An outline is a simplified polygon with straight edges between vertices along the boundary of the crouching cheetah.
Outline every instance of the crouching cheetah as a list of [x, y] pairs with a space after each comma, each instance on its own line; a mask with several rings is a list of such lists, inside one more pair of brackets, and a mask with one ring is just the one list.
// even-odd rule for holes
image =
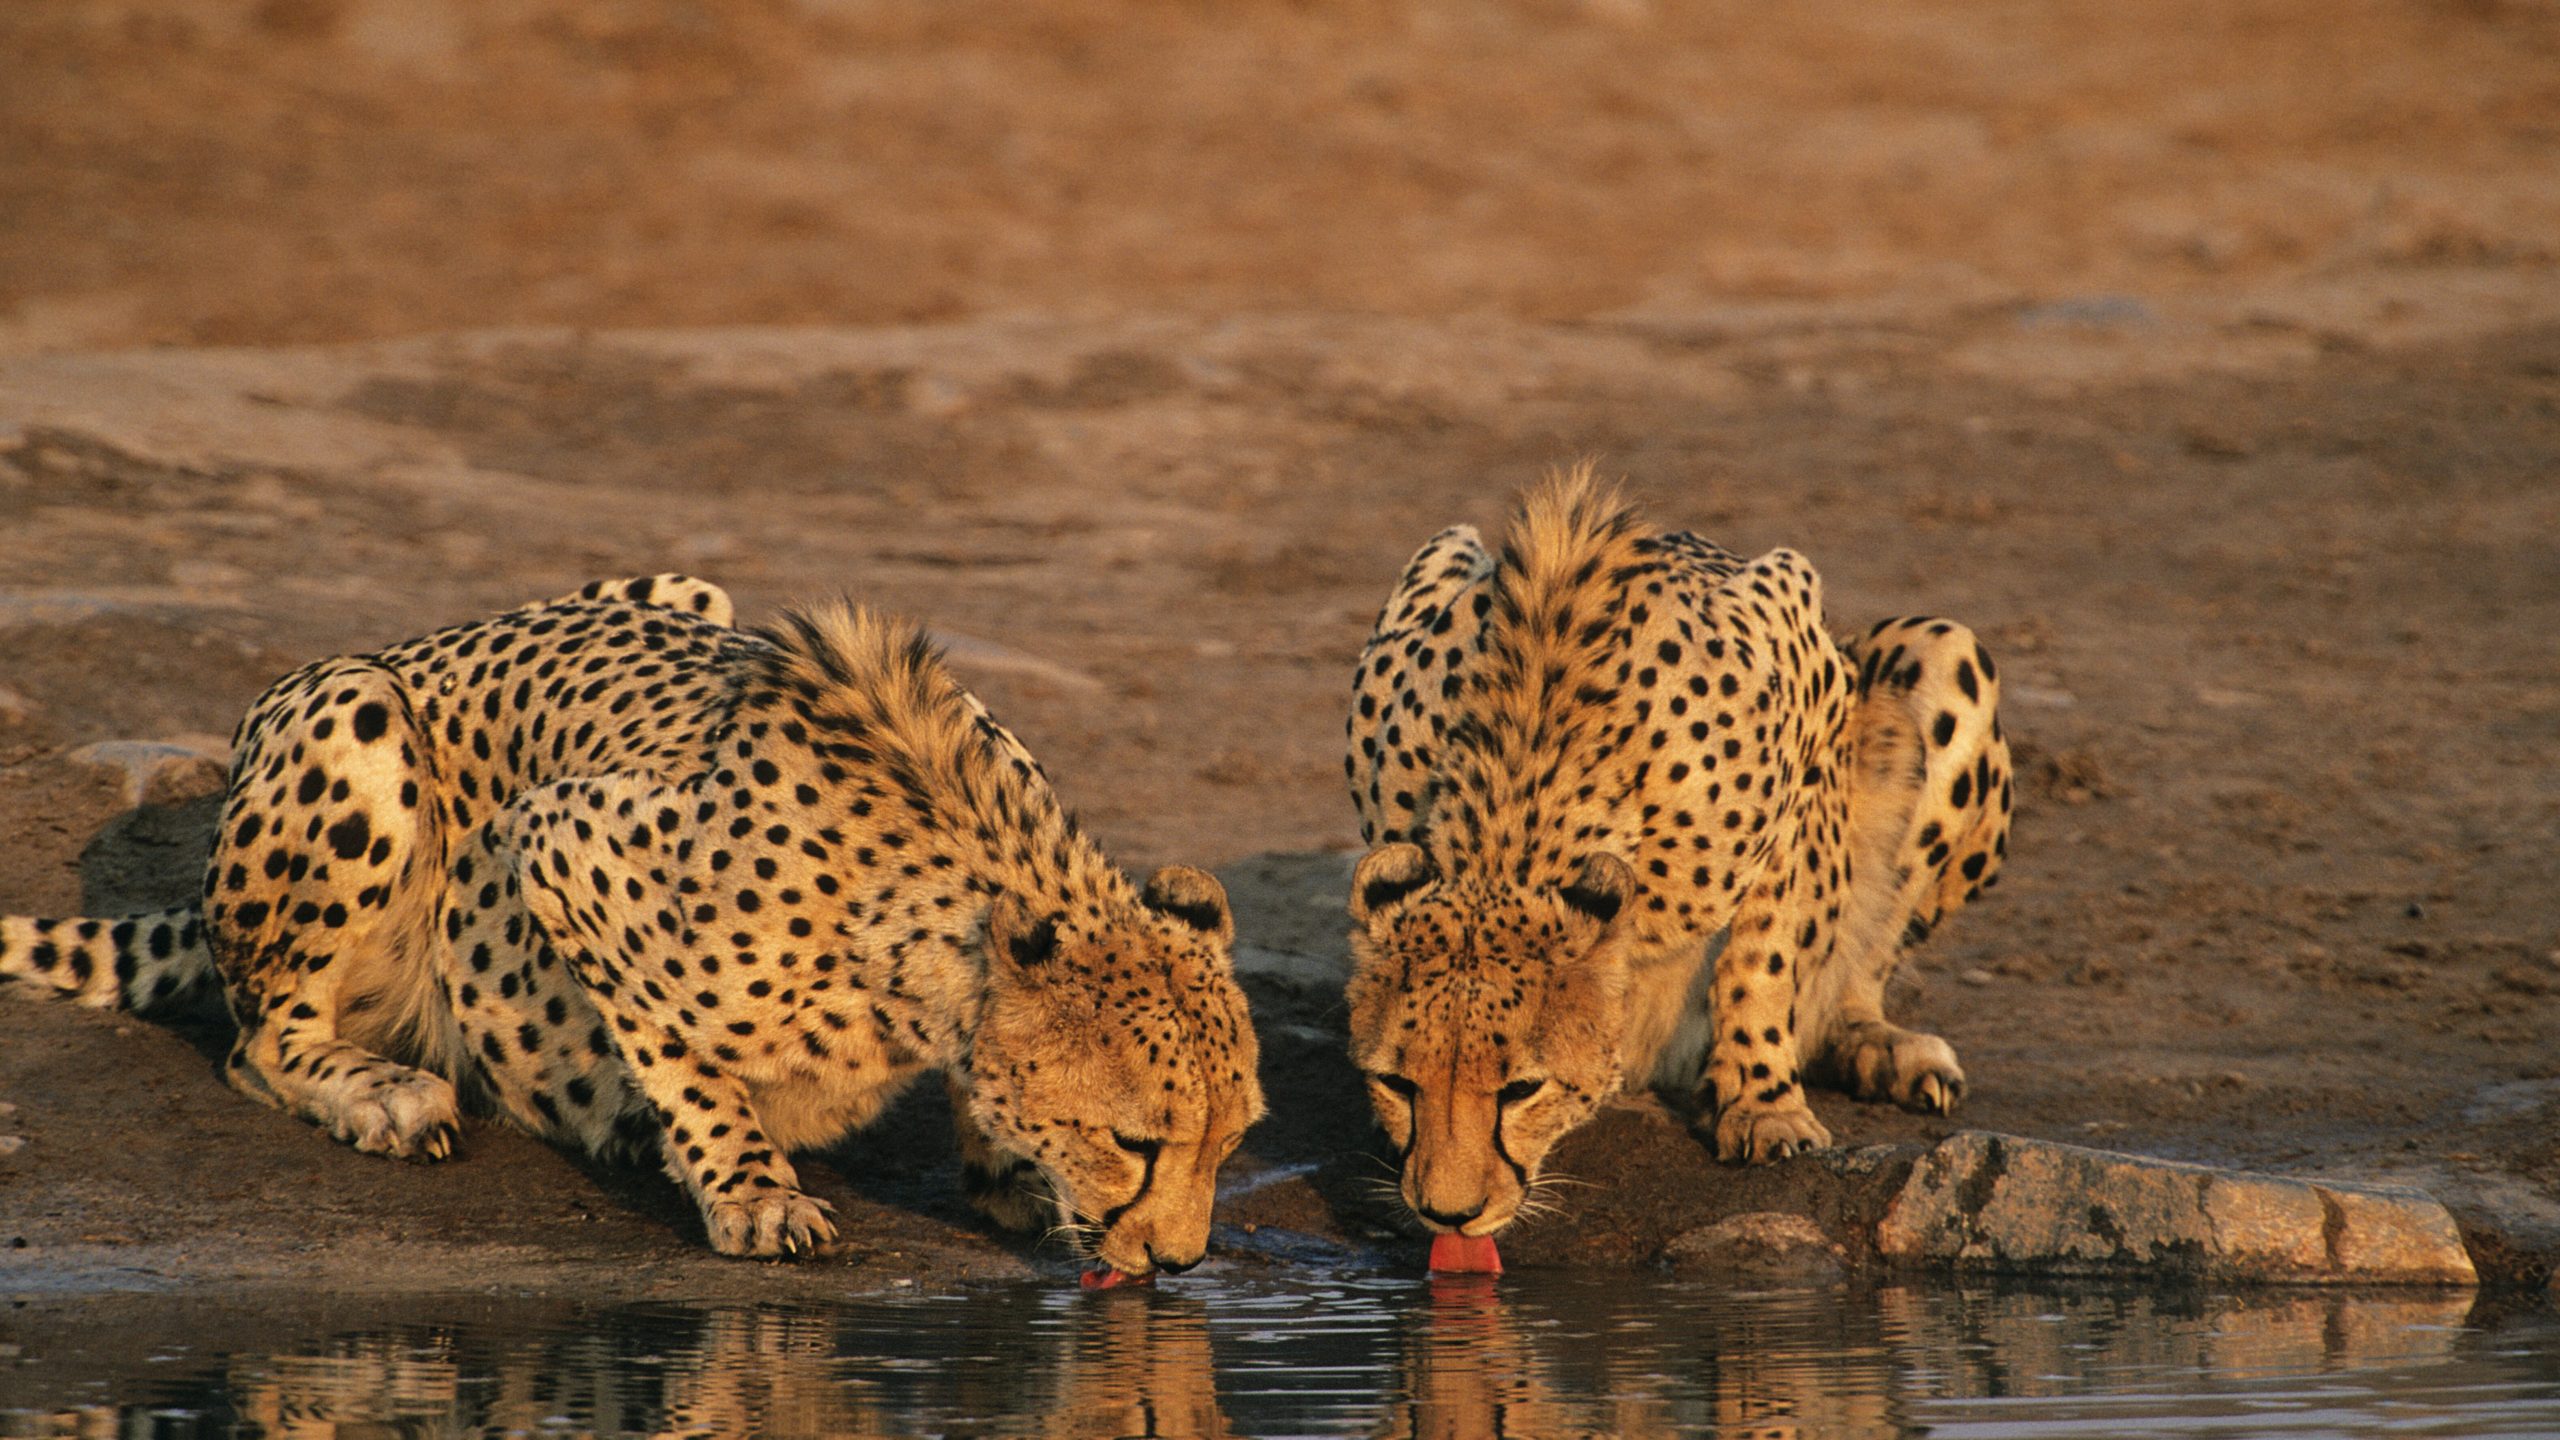
[[759, 1257], [807, 1251], [833, 1238], [829, 1207], [801, 1191], [787, 1152], [828, 1145], [868, 1122], [920, 1071], [946, 1072], [972, 1199], [1002, 1223], [1031, 1224], [1049, 1202], [1107, 1266], [1130, 1275], [1185, 1269], [1204, 1255], [1215, 1172], [1262, 1109], [1254, 1040], [1230, 962], [1232, 924], [1223, 888], [1204, 871], [1172, 865], [1137, 887], [1073, 825], [1030, 756], [953, 680], [915, 626], [840, 604], [793, 613], [765, 631], [731, 629], [728, 597], [704, 581], [665, 576], [614, 582], [364, 656], [317, 661], [272, 686], [240, 726], [220, 830], [199, 906], [118, 920], [0, 920], [0, 973], [102, 1006], [151, 1005], [218, 973], [239, 1032], [226, 1067], [230, 1083], [369, 1152], [439, 1161], [455, 1149], [459, 1095], [564, 1145], [654, 1152], [694, 1199], [715, 1250]]
[[1880, 994], [1903, 949], [1995, 880], [2005, 849], [2012, 788], [1991, 660], [1968, 629], [1941, 619], [1890, 619], [1852, 642], [1825, 633], [1819, 581], [1803, 557], [1782, 549], [1748, 562], [1694, 535], [1651, 531], [1585, 468], [1531, 491], [1498, 556], [1467, 526], [1440, 532], [1413, 558], [1381, 614], [1356, 676], [1346, 763], [1368, 850], [1353, 877], [1352, 1053], [1402, 1164], [1401, 1197], [1434, 1232], [1485, 1237], [1514, 1218], [1552, 1145], [1620, 1087], [1695, 1088], [1699, 1129], [1725, 1160], [1765, 1161], [1830, 1143], [1803, 1090], [1811, 1078], [1921, 1111], [1948, 1111], [1965, 1080], [1947, 1043], [1887, 1022]]

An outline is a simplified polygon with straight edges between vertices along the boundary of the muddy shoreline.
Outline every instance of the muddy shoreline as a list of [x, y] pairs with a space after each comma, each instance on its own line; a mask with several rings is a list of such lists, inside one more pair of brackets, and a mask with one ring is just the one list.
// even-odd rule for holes
[[[1838, 622], [1937, 608], [1975, 623], [2002, 659], [2025, 779], [2014, 866], [2002, 890], [1917, 956], [1895, 1003], [1955, 1041], [1977, 1085], [1953, 1123], [1822, 1097], [1843, 1147], [1927, 1145], [1960, 1126], [2309, 1177], [2416, 1185], [2450, 1205], [2493, 1287], [2540, 1289], [2560, 1248], [2560, 1083], [2547, 1048], [2560, 997], [2549, 909], [2553, 679], [2506, 642], [2560, 612], [2552, 555], [2560, 327], [2070, 389], [1949, 373], [1836, 324], [1708, 343], [1508, 326], [1452, 377], [1433, 329], [1314, 319], [1262, 327], [964, 327], [897, 333], [485, 337], [361, 349], [0, 361], [17, 428], [0, 448], [0, 503], [13, 536], [0, 619], [0, 904], [104, 912], [188, 894], [209, 828], [210, 756], [245, 699], [288, 666], [617, 573], [691, 567], [732, 584], [746, 614], [841, 585], [928, 617], [954, 640], [955, 665], [1040, 752], [1097, 833], [1130, 865], [1208, 860], [1234, 892], [1275, 1114], [1249, 1143], [1230, 1219], [1369, 1251], [1399, 1245], [1360, 1197], [1366, 1115], [1340, 1046], [1341, 901], [1352, 830], [1332, 754], [1344, 665], [1407, 544], [1449, 519], [1495, 522], [1510, 487], [1560, 453], [1618, 456], [1657, 509], [1746, 547], [1798, 543], [1825, 569]], [[454, 1165], [405, 1167], [358, 1156], [220, 1086], [218, 1031], [11, 1000], [0, 1008], [0, 1097], [9, 1104], [0, 1287], [563, 1285], [614, 1295], [792, 1293], [1051, 1272], [1064, 1264], [981, 1234], [950, 1194], [948, 1147], [925, 1099], [812, 1169], [846, 1216], [847, 1253], [792, 1271], [733, 1266], [694, 1252], [688, 1216], [655, 1177], [586, 1171], [532, 1141], [478, 1125]], [[1746, 1173], [1708, 1163], [1670, 1115], [1630, 1106], [1578, 1138], [1561, 1163], [1592, 1186], [1510, 1247], [1526, 1263], [1650, 1265], [1673, 1236], [1744, 1209], [1847, 1218], [1853, 1186], [1812, 1164]], [[1753, 357], [1813, 345], [1827, 385], [1799, 393]], [[627, 417], [613, 434], [559, 433], [577, 415]], [[2041, 337], [2056, 355], [2109, 351], [2110, 339]]]

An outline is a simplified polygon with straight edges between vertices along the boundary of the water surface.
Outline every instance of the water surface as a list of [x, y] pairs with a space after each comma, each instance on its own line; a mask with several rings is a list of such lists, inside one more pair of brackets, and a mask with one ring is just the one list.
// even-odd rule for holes
[[1501, 1436], [1678, 1435], [1833, 1437], [2560, 1435], [2560, 1320], [2543, 1311], [2495, 1323], [2473, 1318], [2469, 1296], [2287, 1293], [2203, 1297], [2088, 1289], [1941, 1288], [1762, 1294], [1635, 1276], [1516, 1275], [1496, 1282], [1203, 1273], [1147, 1291], [1087, 1295], [1059, 1285], [994, 1287], [946, 1297], [867, 1298], [831, 1305], [586, 1307], [553, 1299], [484, 1297], [294, 1306], [157, 1297], [49, 1303], [0, 1314], [0, 1435], [41, 1435]]

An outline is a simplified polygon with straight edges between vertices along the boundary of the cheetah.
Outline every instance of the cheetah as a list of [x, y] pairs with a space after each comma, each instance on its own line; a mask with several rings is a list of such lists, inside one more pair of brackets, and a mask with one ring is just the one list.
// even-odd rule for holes
[[1804, 1092], [1809, 1079], [1924, 1112], [1950, 1111], [1966, 1082], [1950, 1045], [1886, 1020], [1881, 993], [1904, 950], [1998, 878], [2013, 793], [1992, 659], [1965, 626], [1934, 618], [1889, 619], [1850, 641], [1827, 634], [1819, 579], [1803, 557], [1784, 548], [1747, 561], [1693, 534], [1654, 531], [1586, 466], [1530, 490], [1498, 555], [1465, 525], [1441, 531], [1411, 559], [1360, 656], [1345, 763], [1367, 849], [1350, 888], [1352, 1053], [1401, 1168], [1401, 1199], [1437, 1235], [1491, 1236], [1520, 1213], [1551, 1147], [1620, 1089], [1693, 1096], [1699, 1134], [1724, 1161], [1766, 1162], [1830, 1143]]
[[366, 655], [320, 660], [277, 682], [239, 725], [218, 834], [198, 904], [128, 918], [0, 920], [0, 975], [102, 1007], [151, 1007], [217, 978], [239, 1031], [224, 1070], [231, 1084], [368, 1152], [433, 1162], [453, 1155], [465, 1104], [579, 1151], [654, 1155], [691, 1197], [715, 1251], [765, 1257], [812, 1252], [834, 1239], [831, 1207], [802, 1191], [788, 1155], [846, 1137], [926, 1070], [946, 1077], [971, 1201], [1000, 1224], [1031, 1226], [1051, 1211], [1103, 1266], [1128, 1278], [1187, 1269], [1205, 1254], [1215, 1173], [1262, 1111], [1254, 1037], [1231, 964], [1233, 924], [1223, 887], [1203, 870], [1170, 865], [1137, 886], [1078, 829], [1023, 746], [956, 682], [917, 626], [842, 602], [800, 610], [763, 629], [735, 629], [727, 595], [700, 579], [668, 575], [612, 582]]

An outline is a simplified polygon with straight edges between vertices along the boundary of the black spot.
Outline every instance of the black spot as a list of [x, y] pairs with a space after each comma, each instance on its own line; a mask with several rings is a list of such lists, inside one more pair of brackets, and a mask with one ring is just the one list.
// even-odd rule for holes
[[327, 836], [337, 857], [342, 860], [354, 860], [365, 852], [372, 840], [368, 819], [364, 812], [358, 810], [327, 829]]
[[352, 732], [359, 741], [369, 742], [380, 738], [387, 730], [388, 714], [385, 706], [377, 702], [368, 702], [358, 707], [352, 721]]
[[1054, 917], [1045, 917], [1008, 941], [1009, 952], [1015, 964], [1026, 967], [1037, 966], [1053, 958], [1057, 947], [1057, 926]]

